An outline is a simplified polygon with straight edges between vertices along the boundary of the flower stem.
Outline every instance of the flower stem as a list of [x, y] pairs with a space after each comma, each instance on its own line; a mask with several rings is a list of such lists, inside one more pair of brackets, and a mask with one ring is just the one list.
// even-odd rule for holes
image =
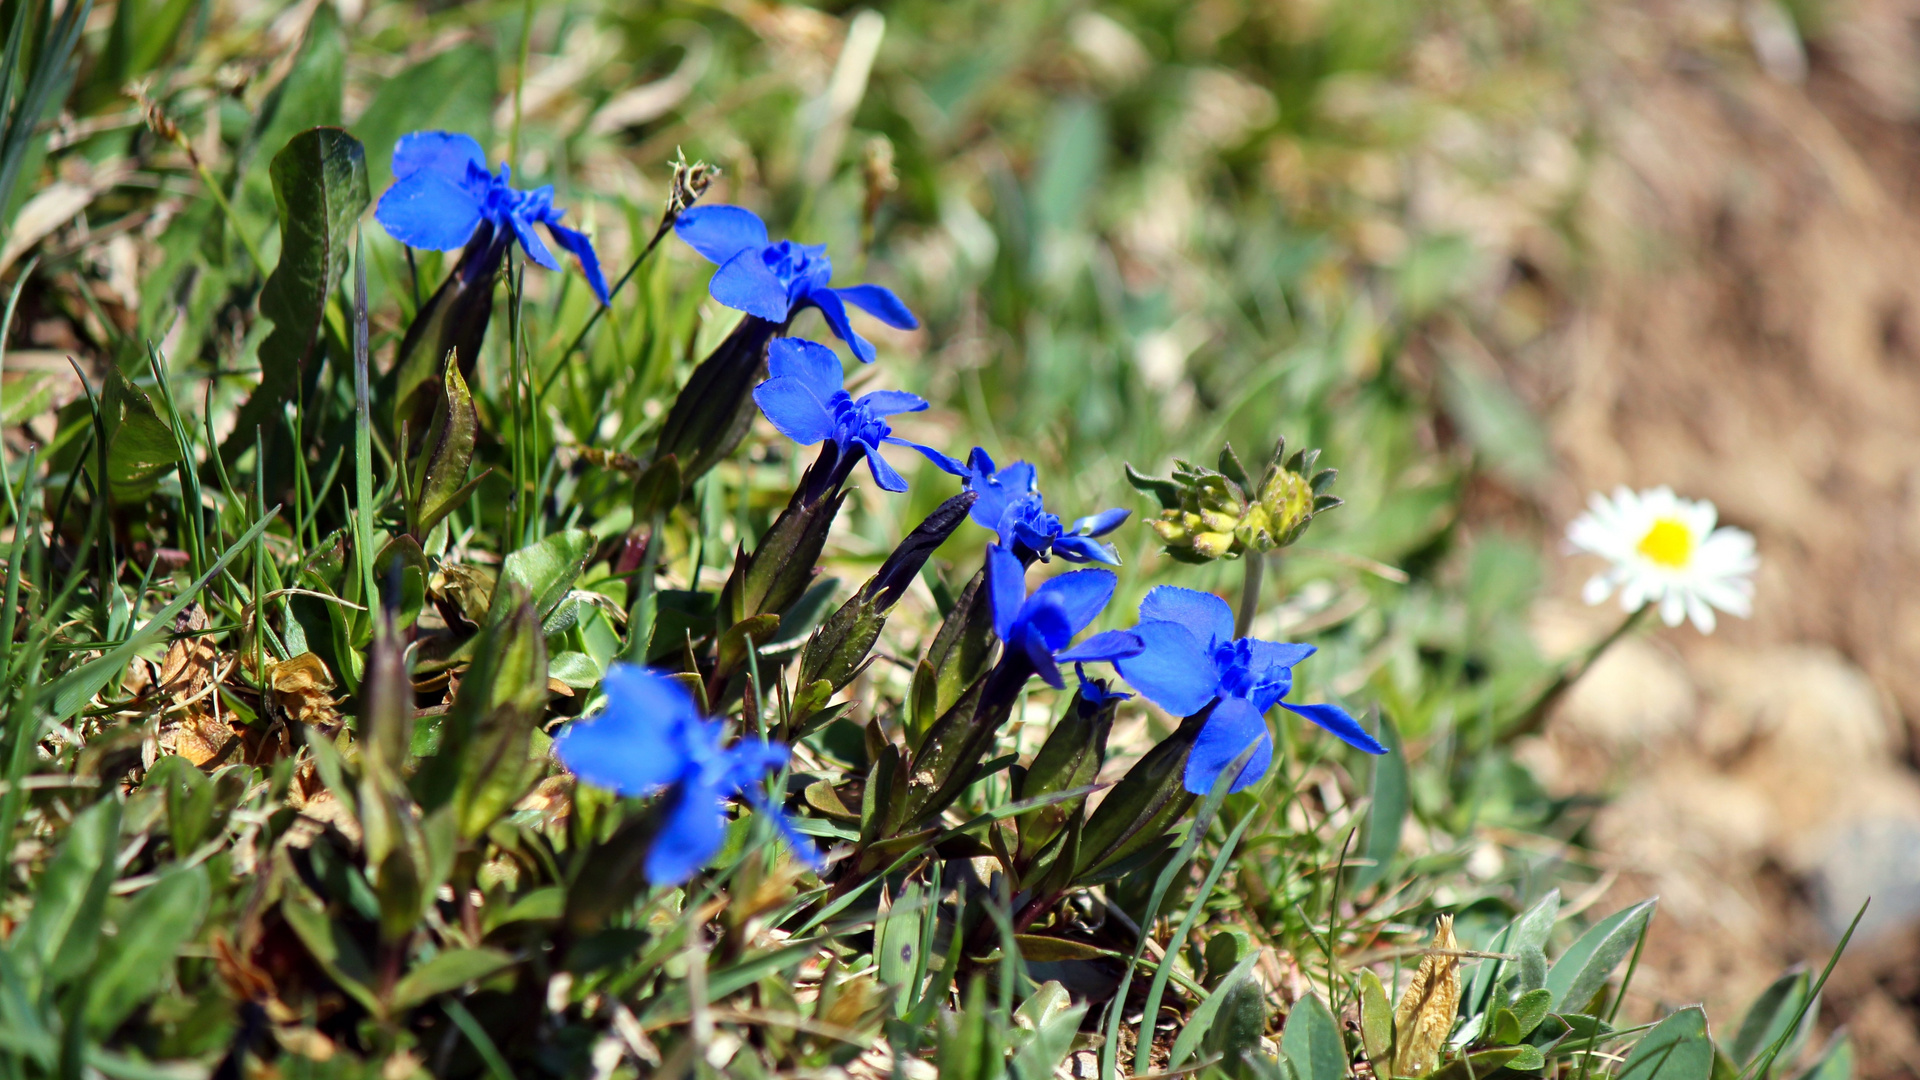
[[1655, 605], [1648, 603], [1628, 614], [1614, 630], [1590, 648], [1574, 663], [1564, 663], [1556, 677], [1518, 715], [1516, 720], [1502, 729], [1494, 738], [1497, 743], [1506, 745], [1526, 735], [1537, 733], [1543, 725], [1548, 711], [1576, 682], [1586, 674], [1602, 655], [1625, 636], [1640, 626]]
[[1264, 572], [1266, 553], [1249, 550], [1243, 558], [1245, 572], [1240, 603], [1236, 617], [1234, 633], [1236, 638], [1248, 636], [1259, 604]]

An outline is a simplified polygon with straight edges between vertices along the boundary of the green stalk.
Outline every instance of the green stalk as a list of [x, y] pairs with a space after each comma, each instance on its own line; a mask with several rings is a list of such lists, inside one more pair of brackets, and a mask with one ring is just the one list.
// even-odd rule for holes
[[1249, 633], [1260, 602], [1265, 562], [1265, 553], [1249, 549], [1243, 557], [1244, 574], [1240, 604], [1236, 615], [1234, 632], [1236, 638], [1245, 637]]
[[1563, 665], [1555, 679], [1537, 695], [1519, 714], [1517, 720], [1497, 733], [1494, 741], [1501, 745], [1509, 744], [1519, 738], [1537, 732], [1544, 723], [1551, 706], [1576, 682], [1585, 675], [1604, 653], [1629, 633], [1638, 628], [1653, 610], [1655, 606], [1648, 602], [1625, 617], [1615, 629], [1588, 650], [1577, 663]]
[[355, 442], [356, 464], [355, 488], [357, 507], [354, 517], [364, 602], [370, 613], [378, 601], [374, 582], [372, 513], [373, 509], [372, 459], [370, 414], [367, 285], [363, 236], [356, 232], [353, 347], [355, 403]]

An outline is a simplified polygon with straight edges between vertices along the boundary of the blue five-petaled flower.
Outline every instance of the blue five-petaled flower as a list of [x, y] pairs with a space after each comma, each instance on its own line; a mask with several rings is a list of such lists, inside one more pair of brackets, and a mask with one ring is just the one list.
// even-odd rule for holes
[[1260, 744], [1229, 790], [1238, 791], [1258, 781], [1271, 763], [1272, 741], [1263, 716], [1276, 702], [1310, 720], [1355, 747], [1377, 755], [1387, 751], [1346, 712], [1333, 704], [1293, 705], [1282, 700], [1292, 687], [1292, 667], [1316, 651], [1313, 646], [1233, 637], [1234, 615], [1225, 601], [1209, 593], [1161, 585], [1149, 591], [1140, 608], [1140, 622], [1132, 629], [1144, 645], [1139, 654], [1118, 660], [1114, 666], [1135, 689], [1176, 716], [1190, 716], [1219, 699], [1190, 756], [1184, 781], [1188, 791], [1205, 795], [1219, 775], [1248, 745]]
[[503, 163], [497, 174], [488, 172], [485, 154], [479, 143], [469, 136], [441, 131], [420, 131], [401, 137], [393, 154], [394, 184], [381, 196], [374, 216], [390, 235], [413, 248], [447, 251], [467, 245], [482, 225], [489, 227], [483, 251], [470, 271], [475, 277], [493, 272], [511, 240], [517, 240], [531, 261], [553, 271], [560, 265], [532, 226], [544, 225], [559, 246], [577, 256], [593, 292], [604, 305], [609, 299], [608, 287], [589, 237], [559, 223], [564, 211], [552, 205], [552, 186], [523, 191], [511, 188], [509, 167]]
[[754, 388], [753, 397], [774, 428], [804, 447], [831, 440], [850, 468], [846, 454], [863, 453], [875, 480], [886, 491], [905, 492], [908, 484], [879, 453], [881, 444], [910, 446], [938, 463], [946, 456], [930, 448], [893, 435], [885, 416], [928, 409], [928, 402], [914, 394], [895, 390], [875, 390], [855, 399], [845, 389], [841, 361], [832, 350], [803, 338], [776, 338], [768, 348], [769, 378]]
[[610, 667], [603, 683], [609, 702], [601, 713], [569, 724], [555, 741], [555, 751], [566, 767], [584, 781], [630, 797], [666, 790], [665, 817], [649, 849], [644, 868], [649, 881], [657, 885], [677, 885], [692, 876], [721, 846], [727, 824], [722, 800], [739, 793], [770, 816], [803, 860], [817, 861], [813, 843], [798, 835], [778, 805], [769, 805], [754, 783], [788, 761], [787, 746], [747, 738], [723, 748], [724, 723], [702, 716], [688, 691], [671, 677], [648, 668], [617, 663]]
[[1036, 471], [1031, 464], [1019, 460], [999, 470], [984, 449], [975, 446], [964, 465], [945, 455], [931, 459], [945, 471], [964, 478], [965, 488], [978, 494], [969, 516], [973, 521], [998, 533], [1000, 544], [1026, 560], [1047, 560], [1051, 553], [1073, 563], [1099, 562], [1117, 566], [1121, 562], [1110, 546], [1095, 540], [1117, 529], [1131, 515], [1129, 510], [1116, 508], [1078, 519], [1064, 529], [1058, 516], [1047, 511], [1036, 483]]
[[989, 545], [987, 552], [987, 582], [995, 632], [1004, 645], [1007, 660], [1029, 668], [1055, 689], [1065, 689], [1059, 663], [1114, 661], [1139, 653], [1143, 641], [1130, 631], [1107, 631], [1093, 635], [1076, 647], [1068, 647], [1073, 638], [1086, 628], [1108, 603], [1117, 585], [1117, 576], [1106, 569], [1080, 569], [1051, 578], [1028, 595], [1025, 589], [1025, 568], [1019, 558], [998, 545]]
[[719, 267], [710, 283], [710, 295], [721, 304], [778, 325], [785, 325], [791, 315], [806, 306], [817, 307], [834, 334], [848, 344], [858, 359], [869, 364], [875, 360], [874, 346], [851, 328], [845, 305], [852, 304], [897, 329], [916, 329], [919, 321], [888, 288], [868, 284], [831, 288], [832, 267], [824, 245], [800, 245], [788, 240], [770, 244], [766, 226], [758, 216], [739, 206], [716, 205], [691, 208], [680, 215], [674, 226], [677, 236]]

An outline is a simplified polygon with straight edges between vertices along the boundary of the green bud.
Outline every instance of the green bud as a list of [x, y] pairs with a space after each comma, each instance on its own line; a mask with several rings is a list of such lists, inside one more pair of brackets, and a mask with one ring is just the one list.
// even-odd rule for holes
[[1286, 459], [1282, 439], [1258, 485], [1251, 484], [1230, 446], [1222, 449], [1219, 472], [1178, 459], [1170, 478], [1148, 477], [1127, 466], [1128, 479], [1137, 490], [1154, 495], [1163, 508], [1159, 519], [1149, 523], [1173, 558], [1188, 562], [1205, 562], [1223, 558], [1238, 558], [1250, 551], [1261, 554], [1292, 543], [1302, 534], [1314, 515], [1339, 505], [1341, 500], [1325, 492], [1337, 473], [1333, 470], [1311, 471], [1319, 451], [1302, 451]]
[[679, 459], [683, 484], [688, 486], [733, 452], [749, 429], [755, 409], [751, 393], [764, 365], [768, 343], [778, 327], [763, 319], [748, 315], [708, 358], [696, 367], [668, 412], [657, 441], [654, 456], [656, 460], [671, 454]]
[[[1077, 692], [1062, 720], [1055, 727], [1030, 764], [1015, 792], [1016, 799], [1029, 799], [1092, 784], [1104, 760], [1107, 742], [1120, 696], [1094, 702]], [[1035, 809], [1017, 819], [1020, 862], [1030, 862], [1057, 837], [1084, 803], [1084, 797]]]

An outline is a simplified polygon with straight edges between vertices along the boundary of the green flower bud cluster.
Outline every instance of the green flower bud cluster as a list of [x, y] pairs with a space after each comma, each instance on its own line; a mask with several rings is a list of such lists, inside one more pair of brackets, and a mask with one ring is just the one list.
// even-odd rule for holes
[[1154, 495], [1163, 507], [1159, 518], [1149, 523], [1173, 558], [1192, 563], [1239, 557], [1249, 551], [1264, 553], [1297, 541], [1315, 515], [1340, 505], [1342, 500], [1326, 492], [1338, 473], [1332, 469], [1313, 471], [1319, 450], [1302, 450], [1286, 458], [1285, 443], [1281, 439], [1258, 484], [1252, 483], [1231, 446], [1223, 447], [1216, 470], [1177, 460], [1170, 478], [1149, 477], [1127, 466], [1128, 481], [1138, 490]]

